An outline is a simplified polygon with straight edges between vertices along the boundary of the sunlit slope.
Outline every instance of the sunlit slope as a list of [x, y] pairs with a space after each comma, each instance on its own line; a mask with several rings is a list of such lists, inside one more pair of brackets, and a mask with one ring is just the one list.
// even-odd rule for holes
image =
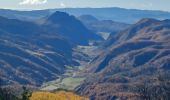
[[90, 100], [87, 98], [81, 97], [71, 92], [60, 91], [60, 92], [53, 93], [47, 92], [37, 92], [33, 93], [31, 98], [29, 99], [32, 100]]

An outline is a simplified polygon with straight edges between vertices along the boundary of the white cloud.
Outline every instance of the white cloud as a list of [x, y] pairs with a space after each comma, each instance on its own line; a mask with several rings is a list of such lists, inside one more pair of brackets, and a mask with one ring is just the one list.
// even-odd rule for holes
[[47, 3], [47, 0], [24, 0], [18, 4], [23, 5], [36, 5], [43, 4]]
[[67, 6], [62, 2], [60, 2], [60, 6], [64, 8]]

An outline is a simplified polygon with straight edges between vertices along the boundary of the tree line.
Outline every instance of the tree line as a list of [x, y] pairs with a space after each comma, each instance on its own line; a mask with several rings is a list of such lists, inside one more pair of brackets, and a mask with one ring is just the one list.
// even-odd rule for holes
[[29, 100], [29, 98], [30, 98], [32, 94], [31, 91], [30, 91], [25, 87], [23, 85], [22, 90], [23, 91], [21, 95], [22, 96], [17, 96], [15, 95], [13, 90], [9, 87], [3, 87], [2, 85], [2, 81], [0, 78], [0, 100]]

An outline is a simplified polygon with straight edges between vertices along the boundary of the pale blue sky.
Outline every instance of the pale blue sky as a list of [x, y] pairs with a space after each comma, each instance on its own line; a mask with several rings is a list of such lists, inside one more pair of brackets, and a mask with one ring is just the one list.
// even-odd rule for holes
[[72, 7], [106, 7], [117, 7], [126, 8], [141, 9], [158, 10], [169, 11], [170, 13], [170, 0], [0, 0], [0, 8], [13, 9], [42, 9], [55, 8]]

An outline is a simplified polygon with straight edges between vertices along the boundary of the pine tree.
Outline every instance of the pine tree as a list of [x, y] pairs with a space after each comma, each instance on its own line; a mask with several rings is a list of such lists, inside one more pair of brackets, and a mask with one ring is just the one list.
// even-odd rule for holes
[[32, 94], [24, 85], [23, 87], [22, 100], [29, 100], [29, 99], [32, 95]]

